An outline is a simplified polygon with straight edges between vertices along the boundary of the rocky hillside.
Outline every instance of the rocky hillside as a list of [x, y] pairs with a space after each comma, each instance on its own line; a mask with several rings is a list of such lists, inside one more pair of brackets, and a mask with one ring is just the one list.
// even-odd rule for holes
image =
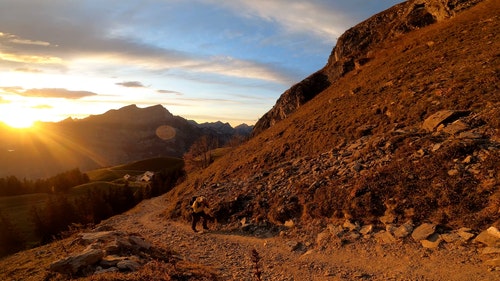
[[6, 127], [0, 127], [0, 177], [14, 175], [20, 178], [29, 178], [48, 177], [67, 170], [78, 168], [84, 171], [101, 167], [116, 165], [154, 157], [181, 157], [197, 139], [204, 135], [208, 135], [219, 140], [219, 144], [223, 145], [237, 134], [249, 136], [249, 129], [245, 131], [232, 128], [228, 123], [224, 130], [214, 125], [206, 124], [202, 126], [178, 116], [173, 115], [161, 105], [144, 108], [138, 108], [135, 104], [115, 110], [111, 110], [103, 114], [90, 116], [84, 119], [69, 119], [56, 123], [38, 123], [36, 130], [13, 130]]
[[[371, 18], [342, 36], [332, 54], [338, 58], [329, 61], [328, 67], [288, 90], [279, 100], [288, 99], [293, 89], [308, 89], [307, 82], [321, 92], [290, 115], [255, 136], [245, 144], [216, 162], [200, 175], [193, 175], [169, 195], [178, 205], [167, 212], [172, 218], [187, 215], [184, 210], [191, 195], [203, 194], [214, 202], [214, 211], [220, 221], [239, 228], [242, 220], [251, 225], [282, 226], [287, 223], [295, 225], [305, 235], [316, 233], [332, 222], [341, 224], [347, 219], [360, 225], [371, 224], [382, 228], [394, 224], [430, 222], [448, 228], [468, 227], [479, 230], [500, 224], [500, 104], [499, 79], [499, 1], [486, 0], [470, 8], [474, 1], [436, 1], [438, 7], [423, 1], [412, 1], [399, 5]], [[365, 57], [370, 58], [325, 85], [309, 80], [318, 75], [328, 76], [325, 71], [348, 57], [353, 61]], [[360, 54], [345, 46], [358, 31], [357, 38], [373, 38]], [[404, 25], [396, 15], [406, 14]]]
[[374, 16], [348, 30], [338, 38], [337, 43], [332, 51], [325, 67], [298, 83], [282, 94], [275, 106], [256, 123], [253, 135], [256, 135], [280, 121], [286, 118], [297, 109], [320, 93], [346, 74], [361, 67], [373, 58], [373, 51], [383, 46], [382, 43], [400, 38], [404, 34], [424, 27], [440, 21], [448, 19], [480, 2], [481, 0], [413, 0], [404, 2]]
[[[410, 7], [427, 22], [430, 18], [423, 7], [449, 7], [443, 11], [461, 11], [452, 17], [386, 39], [382, 38], [369, 50], [369, 60], [341, 76], [296, 110], [216, 161], [202, 172], [188, 175], [188, 179], [165, 195], [146, 201], [127, 213], [108, 219], [92, 229], [48, 245], [16, 254], [0, 260], [0, 280], [63, 280], [80, 277], [84, 280], [255, 280], [260, 277], [264, 280], [497, 280], [500, 267], [500, 72], [499, 1], [485, 0], [473, 7], [462, 9], [475, 1], [435, 1], [436, 6], [419, 6], [415, 1], [395, 7]], [[211, 223], [208, 231], [194, 234], [190, 228], [188, 203], [195, 194], [209, 198], [217, 223]], [[384, 29], [374, 22], [369, 32]], [[310, 79], [310, 87], [320, 87]]]

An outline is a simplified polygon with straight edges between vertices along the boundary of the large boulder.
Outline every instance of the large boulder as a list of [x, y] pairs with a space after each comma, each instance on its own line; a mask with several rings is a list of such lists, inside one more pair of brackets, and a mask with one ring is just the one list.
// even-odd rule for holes
[[80, 271], [93, 265], [97, 263], [102, 259], [104, 255], [104, 251], [100, 249], [93, 249], [92, 247], [88, 247], [87, 249], [82, 252], [62, 259], [52, 263], [49, 268], [52, 271], [61, 273], [69, 275], [73, 275]]
[[414, 230], [411, 235], [414, 240], [418, 242], [419, 242], [426, 239], [430, 236], [435, 233], [436, 227], [436, 225], [435, 224], [427, 223], [423, 223]]
[[467, 111], [447, 110], [443, 110], [433, 114], [427, 118], [425, 120], [422, 125], [423, 129], [429, 132], [433, 132], [435, 130], [442, 124], [447, 124], [455, 121], [461, 117], [468, 115], [471, 112]]

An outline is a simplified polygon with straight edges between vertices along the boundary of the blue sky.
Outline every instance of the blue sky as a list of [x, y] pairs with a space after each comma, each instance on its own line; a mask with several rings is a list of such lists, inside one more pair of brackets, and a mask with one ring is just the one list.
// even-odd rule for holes
[[35, 120], [58, 121], [69, 117], [80, 118], [133, 104], [142, 107], [161, 104], [172, 113], [199, 122], [223, 121], [235, 126], [242, 123], [253, 124], [274, 105], [281, 94], [291, 86], [324, 66], [337, 38], [347, 29], [367, 18], [402, 1], [355, 1], [234, 0], [230, 1], [210, 0], [92, 0], [79, 1], [61, 0], [0, 0], [0, 120], [14, 126], [25, 126]]

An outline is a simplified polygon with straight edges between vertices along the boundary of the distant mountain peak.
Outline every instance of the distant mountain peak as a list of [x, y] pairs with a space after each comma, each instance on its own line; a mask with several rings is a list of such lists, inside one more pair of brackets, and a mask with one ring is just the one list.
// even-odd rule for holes
[[103, 114], [97, 115], [93, 115], [87, 118], [88, 120], [96, 122], [113, 123], [128, 123], [137, 124], [152, 123], [156, 123], [170, 119], [174, 117], [167, 109], [160, 104], [143, 108], [139, 108], [136, 104], [131, 104], [118, 109], [113, 109], [108, 111]]

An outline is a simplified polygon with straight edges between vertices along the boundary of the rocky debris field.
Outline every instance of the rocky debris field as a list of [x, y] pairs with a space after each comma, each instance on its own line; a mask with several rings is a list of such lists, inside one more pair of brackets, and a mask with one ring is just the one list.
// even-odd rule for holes
[[[498, 180], [500, 148], [499, 137], [490, 132], [484, 121], [498, 113], [498, 109], [494, 108], [478, 113], [448, 110], [440, 111], [429, 117], [418, 127], [394, 128], [390, 135], [372, 134], [369, 127], [359, 128], [359, 138], [351, 143], [345, 142], [326, 152], [313, 156], [302, 157], [279, 163], [269, 170], [263, 170], [258, 165], [252, 169], [255, 173], [245, 177], [212, 183], [210, 187], [199, 190], [197, 195], [204, 195], [213, 202], [214, 215], [224, 223], [238, 225], [243, 219], [247, 225], [267, 222], [279, 227], [289, 220], [298, 225], [308, 223], [319, 217], [333, 217], [342, 222], [346, 218], [365, 224], [376, 224], [383, 227], [388, 223], [428, 220], [454, 228], [479, 226], [484, 227], [492, 224], [491, 218], [500, 215], [500, 198], [496, 198], [493, 191]], [[477, 198], [468, 198], [466, 192], [476, 193], [483, 189], [484, 196], [480, 201], [487, 204], [479, 206]], [[183, 207], [175, 209], [171, 216], [181, 213], [188, 217], [188, 202], [186, 198]], [[414, 190], [406, 191], [401, 185], [414, 186]], [[452, 201], [454, 197], [463, 197], [461, 202]], [[464, 214], [457, 219], [455, 214]], [[380, 194], [375, 199], [372, 194]], [[319, 225], [324, 228], [324, 220]], [[488, 218], [481, 221], [481, 216]]]

